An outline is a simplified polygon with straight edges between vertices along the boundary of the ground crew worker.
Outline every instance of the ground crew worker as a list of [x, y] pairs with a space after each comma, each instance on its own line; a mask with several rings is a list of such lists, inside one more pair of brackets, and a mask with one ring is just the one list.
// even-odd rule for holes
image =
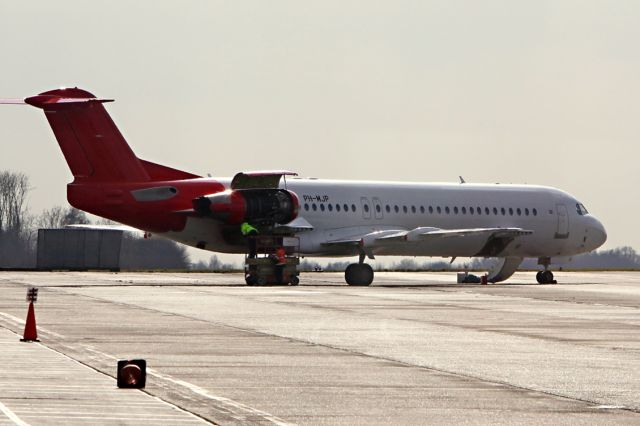
[[284, 269], [286, 265], [286, 250], [281, 246], [277, 248], [275, 253], [276, 257], [276, 266], [275, 264], [276, 279], [278, 283], [284, 284]]
[[257, 254], [257, 246], [256, 237], [258, 234], [258, 230], [247, 222], [243, 222], [240, 227], [240, 231], [245, 238], [247, 238], [249, 253], [249, 258], [255, 258]]

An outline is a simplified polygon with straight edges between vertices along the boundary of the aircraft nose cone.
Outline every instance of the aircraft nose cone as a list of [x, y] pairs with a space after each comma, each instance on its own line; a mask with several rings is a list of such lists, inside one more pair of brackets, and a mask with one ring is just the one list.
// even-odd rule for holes
[[601, 246], [606, 242], [607, 238], [607, 234], [605, 229], [603, 225], [599, 221], [594, 219], [594, 221], [589, 228], [589, 237], [591, 249], [593, 250]]

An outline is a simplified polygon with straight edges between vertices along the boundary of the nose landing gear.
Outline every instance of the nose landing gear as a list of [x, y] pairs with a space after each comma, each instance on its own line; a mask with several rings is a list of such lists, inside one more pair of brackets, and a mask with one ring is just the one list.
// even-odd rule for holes
[[544, 271], [539, 271], [536, 275], [536, 279], [539, 284], [557, 284], [557, 282], [554, 278], [553, 272], [549, 270], [550, 258], [541, 258], [540, 258], [537, 263], [544, 266]]
[[541, 271], [537, 272], [536, 277], [537, 282], [541, 284], [557, 284], [557, 280], [554, 280], [554, 276], [552, 272], [548, 270], [544, 270], [546, 271]]

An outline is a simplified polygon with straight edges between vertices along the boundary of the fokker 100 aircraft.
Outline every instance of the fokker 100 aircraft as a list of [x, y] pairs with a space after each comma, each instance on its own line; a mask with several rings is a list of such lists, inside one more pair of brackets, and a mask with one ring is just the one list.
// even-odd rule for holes
[[345, 271], [346, 282], [351, 285], [369, 285], [373, 280], [373, 269], [364, 261], [382, 255], [499, 258], [496, 267], [489, 272], [488, 280], [496, 282], [508, 279], [526, 257], [537, 258], [543, 269], [537, 273], [538, 283], [553, 283], [553, 275], [549, 268], [552, 258], [570, 256], [595, 250], [606, 241], [605, 227], [574, 197], [556, 188], [528, 185], [478, 184], [463, 183], [408, 183], [285, 178], [296, 173], [281, 171], [243, 172], [232, 178], [206, 178], [137, 158], [105, 110], [103, 103], [111, 101], [77, 88], [65, 88], [45, 92], [22, 100], [5, 100], [1, 103], [25, 103], [43, 110], [74, 177], [67, 187], [68, 202], [78, 209], [192, 246], [216, 252], [246, 253], [246, 243], [240, 232], [240, 223], [247, 222], [293, 233], [299, 237], [301, 256], [359, 256], [359, 262], [350, 264]]

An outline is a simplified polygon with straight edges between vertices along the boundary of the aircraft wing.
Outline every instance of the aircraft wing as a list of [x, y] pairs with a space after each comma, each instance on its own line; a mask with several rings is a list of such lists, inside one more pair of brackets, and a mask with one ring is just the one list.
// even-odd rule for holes
[[382, 240], [386, 237], [408, 232], [406, 230], [398, 229], [393, 229], [389, 230], [383, 230], [345, 237], [324, 242], [322, 245], [327, 246], [341, 246], [345, 247], [354, 246], [360, 246], [367, 242]]
[[469, 255], [491, 257], [498, 256], [518, 237], [529, 235], [534, 231], [518, 228], [480, 228], [458, 229], [444, 229], [432, 227], [419, 227], [411, 230], [391, 229], [363, 233], [359, 235], [352, 235], [323, 243], [324, 247], [333, 247], [338, 250], [356, 249], [372, 258], [375, 253], [384, 253], [385, 249], [402, 245], [409, 247], [424, 246], [443, 244], [448, 245], [453, 244], [466, 246], [471, 250]]
[[310, 231], [314, 229], [314, 228], [307, 220], [302, 217], [298, 217], [290, 222], [286, 224], [277, 224], [274, 229], [275, 232], [295, 232]]
[[397, 241], [427, 241], [435, 239], [448, 238], [459, 238], [480, 236], [484, 236], [498, 238], [514, 238], [518, 236], [532, 234], [534, 231], [517, 228], [480, 228], [458, 229], [444, 229], [429, 227], [420, 227], [409, 231], [405, 231], [380, 237], [378, 240]]

